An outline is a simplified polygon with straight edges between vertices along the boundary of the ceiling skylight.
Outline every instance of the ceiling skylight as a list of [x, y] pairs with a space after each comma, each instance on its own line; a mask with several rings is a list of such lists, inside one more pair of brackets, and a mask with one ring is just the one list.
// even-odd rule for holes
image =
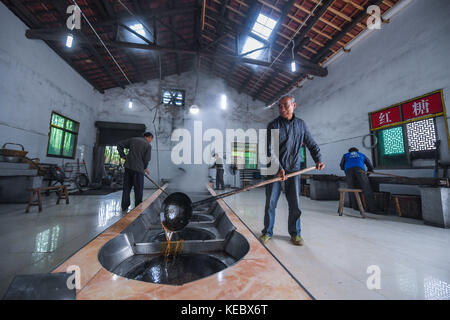
[[[243, 47], [241, 54], [244, 54], [248, 52], [252, 51], [256, 49], [263, 48], [264, 44], [261, 42], [250, 36], [249, 36], [246, 41]], [[245, 56], [245, 58], [255, 59], [259, 58], [263, 51], [264, 50], [260, 50], [253, 52]]]
[[138, 24], [131, 25], [130, 28], [131, 29], [135, 31], [137, 33], [143, 36], [145, 36], [145, 31], [142, 24], [138, 23]]
[[251, 31], [253, 33], [263, 38], [263, 39], [268, 40], [277, 22], [277, 21], [264, 15], [260, 13]]

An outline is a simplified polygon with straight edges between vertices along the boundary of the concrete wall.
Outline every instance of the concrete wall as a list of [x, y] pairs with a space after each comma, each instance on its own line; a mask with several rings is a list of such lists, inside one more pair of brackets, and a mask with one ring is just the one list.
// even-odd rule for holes
[[[186, 170], [180, 185], [192, 188], [192, 181], [203, 190], [208, 177], [208, 164], [188, 165], [174, 165], [171, 160], [171, 150], [179, 141], [171, 141], [172, 131], [178, 128], [186, 128], [191, 134], [193, 143], [204, 137], [194, 137], [194, 121], [201, 121], [202, 133], [211, 128], [217, 128], [223, 134], [225, 146], [225, 129], [252, 129], [266, 128], [268, 122], [274, 118], [274, 111], [264, 109], [265, 105], [227, 87], [224, 81], [201, 73], [197, 93], [195, 94], [196, 74], [191, 72], [164, 78], [164, 81], [156, 80], [129, 86], [124, 90], [119, 88], [109, 90], [103, 95], [99, 93], [41, 40], [30, 40], [25, 37], [26, 26], [10, 11], [0, 3], [0, 78], [0, 143], [11, 142], [23, 144], [30, 158], [40, 158], [41, 162], [62, 164], [63, 159], [46, 157], [50, 118], [53, 110], [81, 123], [76, 157], [81, 158], [81, 153], [88, 164], [89, 174], [91, 175], [92, 154], [96, 136], [95, 121], [142, 123], [146, 125], [148, 130], [156, 133], [153, 148], [151, 165], [152, 177], [160, 179], [181, 179], [181, 168]], [[159, 104], [161, 87], [177, 88], [186, 90], [186, 108], [180, 108], [161, 106], [150, 111], [149, 108]], [[220, 94], [227, 94], [228, 110], [220, 110]], [[202, 110], [195, 116], [189, 113], [189, 107], [195, 102]], [[208, 146], [210, 142], [204, 141], [199, 148], [209, 154], [213, 151]], [[225, 183], [232, 183], [233, 177], [225, 173]], [[128, 101], [132, 97], [134, 101], [134, 109], [128, 109]], [[196, 150], [192, 149], [192, 159]], [[209, 174], [215, 175], [212, 169]]]
[[[191, 159], [194, 163], [194, 153], [206, 152], [211, 155], [210, 141], [204, 141], [200, 144], [207, 129], [216, 128], [223, 134], [223, 143], [225, 147], [226, 129], [252, 129], [266, 128], [268, 122], [274, 118], [274, 110], [264, 110], [265, 105], [258, 101], [253, 101], [250, 97], [226, 86], [223, 80], [216, 78], [204, 73], [200, 73], [198, 88], [195, 96], [196, 76], [195, 72], [189, 72], [178, 75], [174, 75], [161, 80], [153, 80], [143, 84], [135, 84], [124, 89], [117, 88], [108, 90], [104, 93], [103, 102], [98, 114], [98, 120], [103, 121], [142, 123], [146, 125], [148, 131], [156, 133], [155, 139], [152, 143], [152, 160], [150, 164], [151, 176], [157, 179], [177, 179], [177, 186], [193, 189], [197, 188], [203, 190], [208, 176], [208, 164], [187, 164], [174, 165], [171, 159], [172, 148], [176, 146], [180, 140], [171, 141], [171, 135], [175, 129], [184, 128], [188, 130], [191, 136], [192, 145], [191, 152]], [[185, 108], [162, 105], [152, 109], [159, 104], [161, 87], [182, 89], [186, 91], [186, 104]], [[220, 107], [220, 94], [226, 94], [228, 109], [223, 111]], [[194, 103], [199, 106], [200, 112], [196, 115], [189, 114], [189, 107]], [[194, 127], [195, 121], [200, 121], [201, 129], [200, 135], [194, 135]], [[233, 183], [234, 177], [225, 172], [225, 183]], [[128, 109], [128, 100], [133, 97], [134, 105], [133, 109]], [[194, 147], [194, 143], [198, 143], [199, 148]], [[182, 172], [179, 168], [183, 168], [187, 173]], [[151, 186], [147, 181], [145, 186]], [[210, 174], [214, 175], [212, 169]]]
[[[449, 39], [450, 29], [450, 21], [447, 16], [450, 11], [450, 0], [415, 0], [387, 24], [383, 24], [382, 29], [374, 32], [367, 38], [352, 48], [351, 52], [342, 56], [329, 66], [329, 75], [325, 78], [318, 78], [305, 82], [304, 87], [293, 92], [297, 100], [297, 115], [305, 120], [321, 148], [327, 168], [324, 173], [343, 175], [339, 167], [340, 158], [351, 146], [355, 146], [370, 157], [371, 152], [362, 146], [362, 138], [369, 133], [368, 113], [443, 88], [445, 101], [449, 106], [450, 76], [450, 43]], [[438, 139], [442, 139], [442, 159], [450, 162], [444, 119], [438, 120]], [[419, 170], [382, 170], [388, 172], [410, 176], [432, 177], [432, 168]], [[400, 188], [404, 191], [418, 194], [418, 188]], [[384, 187], [384, 189], [399, 190], [398, 187]], [[308, 163], [313, 163], [309, 154]]]
[[96, 113], [96, 109], [101, 102], [101, 95], [41, 40], [30, 40], [25, 37], [26, 26], [8, 9], [0, 2], [0, 68], [0, 144], [7, 142], [14, 142], [23, 144], [30, 158], [40, 158], [41, 162], [62, 163], [62, 159], [46, 157], [50, 119], [52, 111], [56, 111], [81, 123], [78, 140], [77, 157], [80, 157], [84, 148], [84, 158], [90, 166], [95, 138], [94, 118]]

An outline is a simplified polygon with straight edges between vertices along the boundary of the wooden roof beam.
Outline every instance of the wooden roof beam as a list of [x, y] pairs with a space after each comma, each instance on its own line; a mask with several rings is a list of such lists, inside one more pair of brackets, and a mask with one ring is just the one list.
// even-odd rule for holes
[[[367, 15], [366, 10], [360, 12], [356, 17], [355, 15], [353, 22], [348, 24], [344, 26], [343, 30], [339, 33], [328, 43], [319, 52], [315, 58], [314, 56], [313, 62], [317, 63], [321, 61], [330, 51], [333, 46], [350, 32], [358, 23], [362, 22]], [[374, 5], [380, 5], [384, 0], [368, 0], [367, 7]]]
[[[294, 4], [295, 4], [296, 0], [290, 0], [284, 3], [281, 13], [275, 26], [271, 33], [270, 37], [269, 38], [269, 46], [273, 44], [275, 40], [278, 35], [277, 32], [279, 28], [282, 24], [284, 19], [287, 17], [290, 10]], [[251, 83], [251, 79], [245, 83], [244, 84], [244, 90]], [[258, 97], [253, 96], [254, 100]]]

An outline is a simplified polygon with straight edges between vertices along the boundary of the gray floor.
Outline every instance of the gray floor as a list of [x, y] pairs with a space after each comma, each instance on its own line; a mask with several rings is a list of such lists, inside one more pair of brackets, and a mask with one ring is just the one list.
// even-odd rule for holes
[[[54, 269], [59, 264], [64, 261], [100, 233], [119, 220], [122, 216], [120, 204], [121, 191], [107, 195], [93, 196], [70, 196], [70, 205], [66, 205], [64, 200], [56, 206], [56, 195], [52, 194], [48, 197], [43, 196], [43, 211], [39, 214], [37, 207], [31, 207], [29, 214], [24, 213], [27, 204], [0, 204], [0, 242], [2, 246], [0, 250], [0, 298], [4, 295], [12, 279], [18, 274], [47, 273]], [[144, 190], [144, 198], [148, 197], [155, 190]], [[133, 208], [134, 195], [131, 195], [132, 203], [129, 208]]]
[[[443, 229], [424, 225], [422, 221], [391, 216], [384, 216], [368, 214], [368, 219], [361, 219], [359, 213], [346, 207], [342, 218], [337, 215], [338, 201], [314, 201], [302, 196], [302, 235], [306, 244], [302, 247], [291, 245], [287, 227], [288, 209], [286, 200], [283, 193], [278, 203], [274, 232], [274, 237], [267, 243], [267, 247], [311, 293], [316, 299], [450, 299], [450, 229]], [[265, 201], [264, 189], [257, 189], [225, 199], [228, 204], [257, 236], [262, 233]], [[374, 280], [374, 271], [367, 269], [372, 266], [379, 269], [379, 289], [368, 290], [367, 279]]]
[[[450, 230], [427, 226], [420, 221], [390, 216], [369, 215], [368, 219], [361, 219], [358, 212], [345, 208], [343, 218], [337, 215], [337, 201], [315, 201], [302, 197], [302, 235], [306, 241], [303, 247], [292, 246], [287, 231], [287, 203], [283, 195], [279, 199], [273, 239], [266, 246], [312, 294], [316, 299], [450, 299]], [[4, 293], [15, 274], [46, 273], [65, 260], [97, 235], [121, 218], [120, 201], [121, 191], [104, 196], [72, 196], [70, 205], [55, 205], [56, 197], [46, 198], [42, 214], [37, 213], [37, 207], [33, 207], [28, 215], [24, 213], [25, 205], [0, 205], [0, 286], [0, 297]], [[263, 226], [264, 202], [264, 190], [258, 189], [231, 197], [225, 201], [258, 237]], [[378, 266], [380, 271], [380, 289], [368, 290], [367, 283], [369, 266]], [[148, 197], [154, 190], [145, 190], [144, 196]]]

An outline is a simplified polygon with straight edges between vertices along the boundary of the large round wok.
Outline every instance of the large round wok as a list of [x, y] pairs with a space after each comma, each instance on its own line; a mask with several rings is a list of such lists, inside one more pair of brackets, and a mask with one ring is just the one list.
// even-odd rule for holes
[[[282, 180], [281, 176], [276, 178], [270, 179], [257, 184], [211, 197], [196, 202], [192, 202], [188, 195], [181, 192], [172, 193], [164, 200], [161, 209], [160, 218], [163, 225], [168, 231], [176, 232], [184, 228], [189, 222], [192, 216], [192, 213], [194, 208], [223, 198], [247, 191]], [[315, 166], [285, 175], [287, 179], [315, 169], [317, 168]]]

